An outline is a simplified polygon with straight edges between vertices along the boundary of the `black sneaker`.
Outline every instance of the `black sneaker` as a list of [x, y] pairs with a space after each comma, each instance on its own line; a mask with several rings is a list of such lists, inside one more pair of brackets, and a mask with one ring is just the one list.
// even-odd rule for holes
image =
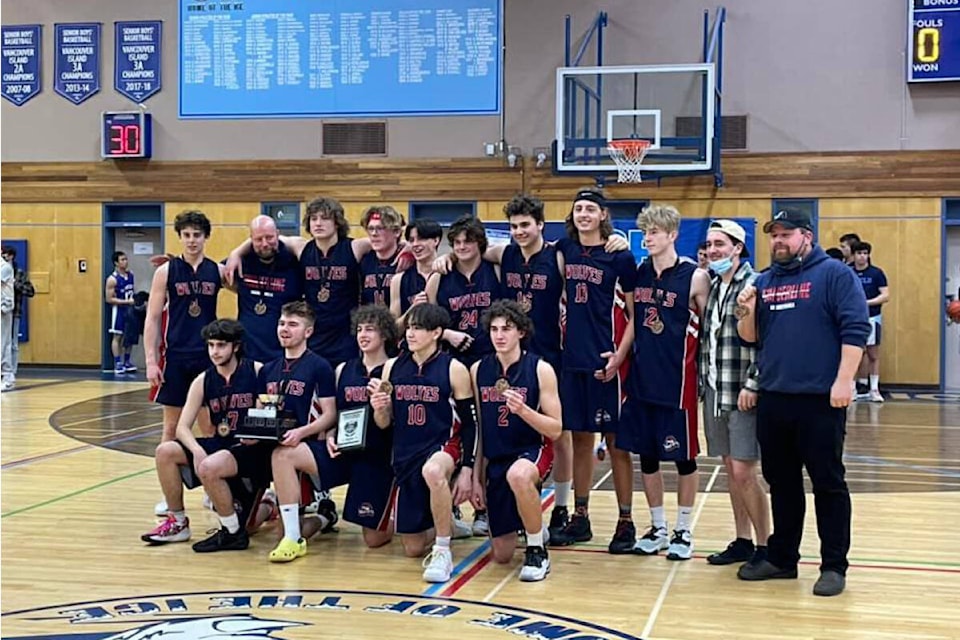
[[226, 527], [222, 527], [217, 530], [209, 537], [192, 545], [194, 551], [200, 553], [235, 550], [244, 550], [248, 548], [249, 544], [249, 537], [245, 529], [242, 527], [235, 533], [230, 533]]
[[564, 528], [569, 524], [569, 514], [566, 506], [555, 506], [552, 511], [548, 528], [549, 537], [552, 539], [559, 535]]
[[772, 564], [766, 559], [756, 563], [748, 563], [741, 566], [737, 573], [737, 577], [742, 580], [749, 581], [763, 581], [773, 579], [796, 579], [798, 575], [797, 567], [782, 568]]
[[524, 561], [519, 578], [523, 582], [542, 581], [550, 571], [550, 562], [546, 548], [539, 546], [526, 546]]
[[751, 560], [755, 552], [755, 547], [752, 541], [742, 538], [738, 538], [728, 544], [724, 551], [712, 554], [707, 557], [707, 562], [712, 565], [726, 565], [743, 562], [747, 562]]
[[845, 587], [845, 576], [837, 572], [828, 570], [822, 572], [820, 577], [815, 584], [813, 588], [813, 594], [819, 596], [833, 596], [838, 595], [844, 591]]
[[334, 501], [329, 499], [324, 499], [318, 502], [317, 515], [324, 523], [319, 532], [323, 534], [336, 531], [335, 526], [339, 520], [339, 516]]
[[592, 540], [592, 532], [588, 516], [579, 515], [575, 514], [564, 528], [557, 532], [556, 536], [551, 535], [550, 542], [550, 546], [567, 546], [579, 542], [586, 542]]
[[634, 546], [636, 542], [636, 531], [634, 523], [629, 520], [618, 520], [615, 533], [608, 547], [609, 554], [632, 554]]

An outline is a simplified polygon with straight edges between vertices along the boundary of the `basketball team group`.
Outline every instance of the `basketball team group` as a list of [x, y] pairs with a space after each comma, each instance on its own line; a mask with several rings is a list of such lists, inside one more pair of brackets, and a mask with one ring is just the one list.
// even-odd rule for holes
[[[274, 219], [261, 215], [250, 223], [250, 237], [221, 264], [204, 255], [212, 224], [201, 211], [183, 211], [174, 222], [183, 253], [159, 266], [152, 281], [144, 332], [146, 361], [152, 397], [163, 406], [163, 431], [155, 462], [164, 499], [156, 508], [163, 521], [141, 538], [150, 545], [188, 541], [191, 536], [183, 489], [201, 486], [221, 525], [211, 536], [192, 544], [196, 553], [247, 549], [251, 533], [269, 517], [281, 521], [283, 534], [268, 560], [288, 563], [306, 555], [308, 538], [331, 530], [340, 517], [361, 527], [366, 546], [381, 547], [397, 536], [406, 556], [421, 559], [425, 582], [447, 582], [453, 569], [452, 537], [489, 535], [495, 562], [510, 563], [518, 547], [524, 550], [520, 581], [542, 581], [551, 571], [548, 549], [592, 540], [590, 513], [598, 433], [606, 445], [619, 514], [608, 548], [611, 554], [659, 555], [678, 562], [692, 558], [701, 410], [709, 455], [723, 458], [737, 537], [707, 562], [717, 565], [739, 563], [740, 580], [796, 579], [805, 506], [803, 468], [813, 482], [822, 563], [814, 594], [837, 595], [845, 588], [852, 511], [842, 458], [846, 413], [872, 326], [867, 296], [856, 271], [815, 244], [811, 217], [799, 210], [782, 210], [763, 226], [773, 263], [760, 274], [750, 266], [745, 229], [733, 220], [713, 220], [706, 235], [707, 270], [676, 252], [681, 219], [676, 207], [655, 204], [642, 209], [637, 220], [648, 256], [639, 264], [613, 229], [603, 190], [588, 187], [574, 194], [562, 239], [544, 241], [544, 205], [535, 197], [519, 194], [503, 206], [513, 242], [490, 245], [482, 222], [470, 214], [455, 220], [445, 234], [452, 253], [437, 257], [444, 230], [432, 219], [405, 220], [390, 206], [370, 207], [360, 219], [367, 238], [351, 239], [342, 204], [324, 196], [308, 203], [303, 222], [307, 237], [280, 236]], [[634, 453], [638, 457], [650, 523], [638, 532], [633, 519]], [[678, 508], [668, 524], [661, 464], [676, 466]], [[238, 319], [216, 319], [217, 297], [223, 286], [238, 293]], [[540, 493], [551, 472], [554, 506], [545, 527]], [[348, 485], [340, 514], [328, 491]], [[459, 505], [473, 506], [473, 525], [463, 521]]]

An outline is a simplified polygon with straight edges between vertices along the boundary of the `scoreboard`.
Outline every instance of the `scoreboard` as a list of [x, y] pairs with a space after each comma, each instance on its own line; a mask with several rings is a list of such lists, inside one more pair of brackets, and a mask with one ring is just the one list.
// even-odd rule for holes
[[907, 71], [907, 82], [960, 81], [960, 0], [909, 0], [909, 9]]

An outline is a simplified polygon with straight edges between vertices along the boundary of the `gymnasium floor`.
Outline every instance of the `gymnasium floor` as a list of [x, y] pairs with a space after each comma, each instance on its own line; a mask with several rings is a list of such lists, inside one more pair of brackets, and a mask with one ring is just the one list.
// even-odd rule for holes
[[[733, 532], [724, 474], [716, 459], [701, 458], [701, 490], [695, 510], [695, 560], [677, 564], [660, 557], [612, 557], [604, 551], [614, 526], [615, 506], [608, 464], [598, 464], [592, 501], [593, 543], [550, 552], [554, 571], [544, 583], [522, 584], [517, 579], [521, 553], [509, 567], [490, 564], [487, 543], [480, 539], [454, 542], [455, 575], [448, 584], [431, 586], [421, 582], [419, 562], [403, 558], [396, 543], [378, 550], [365, 550], [354, 525], [310, 541], [310, 555], [290, 565], [272, 565], [265, 560], [278, 535], [274, 525], [253, 536], [249, 551], [198, 556], [185, 544], [148, 548], [138, 538], [155, 523], [151, 510], [160, 495], [149, 454], [158, 438], [160, 411], [146, 402], [146, 384], [58, 375], [31, 378], [28, 370], [18, 381], [17, 390], [2, 395], [2, 637], [9, 638], [135, 639], [159, 636], [245, 638], [417, 638], [647, 638], [654, 639], [747, 638], [960, 638], [960, 395], [893, 394], [884, 405], [859, 404], [850, 410], [847, 446], [848, 478], [854, 501], [853, 544], [847, 592], [837, 598], [816, 598], [810, 592], [817, 575], [817, 542], [812, 504], [808, 511], [800, 580], [753, 584], [736, 581], [734, 567], [709, 567], [703, 557], [725, 545]], [[195, 540], [216, 524], [215, 515], [201, 508], [199, 492], [186, 496]], [[639, 489], [634, 500], [639, 528], [646, 524], [645, 502]], [[675, 503], [668, 494], [668, 519], [675, 517]], [[543, 508], [548, 512], [553, 498], [546, 490]]]

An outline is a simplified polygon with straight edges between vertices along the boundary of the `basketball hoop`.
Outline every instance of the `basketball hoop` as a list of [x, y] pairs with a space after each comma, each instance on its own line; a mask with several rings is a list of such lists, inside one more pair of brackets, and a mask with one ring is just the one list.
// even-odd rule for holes
[[623, 139], [609, 141], [607, 150], [616, 163], [618, 171], [618, 183], [638, 183], [642, 182], [641, 169], [644, 158], [652, 145], [651, 141], [642, 139]]

